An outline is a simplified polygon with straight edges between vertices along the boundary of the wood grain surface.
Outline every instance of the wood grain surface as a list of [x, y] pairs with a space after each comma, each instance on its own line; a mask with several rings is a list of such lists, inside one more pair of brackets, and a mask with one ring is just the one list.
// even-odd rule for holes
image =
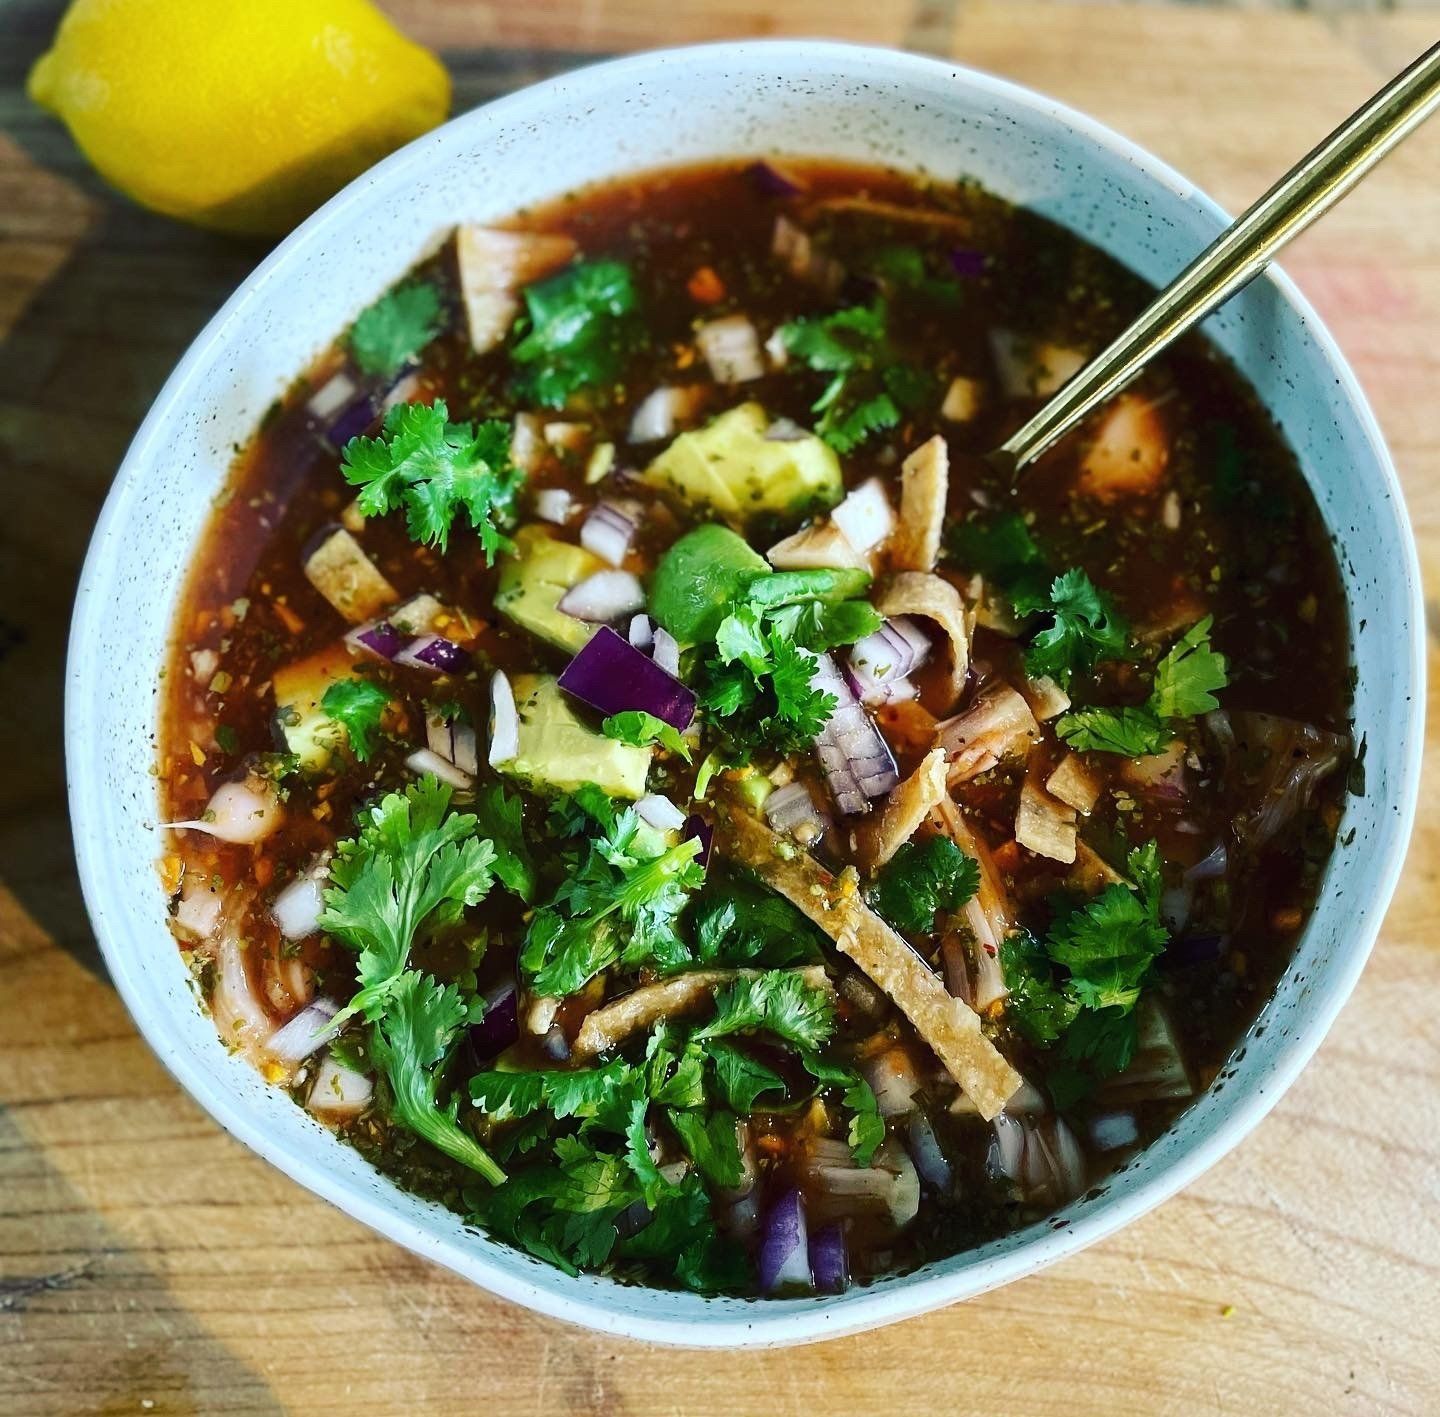
[[[93, 519], [132, 432], [182, 348], [262, 252], [174, 226], [115, 199], [89, 173], [61, 130], [25, 104], [21, 77], [52, 31], [59, 3], [0, 0], [0, 740], [7, 748], [0, 812], [0, 1413], [493, 1411], [498, 1414], [917, 1413], [1440, 1413], [1440, 925], [1440, 782], [1431, 752], [1410, 864], [1366, 976], [1312, 1066], [1254, 1136], [1184, 1195], [1082, 1256], [971, 1304], [869, 1335], [804, 1350], [730, 1357], [657, 1350], [583, 1334], [499, 1302], [378, 1239], [249, 1155], [185, 1097], [141, 1043], [100, 967], [73, 874], [60, 749], [62, 659], [71, 594]], [[638, 46], [742, 35], [823, 33], [950, 54], [1076, 103], [1152, 148], [1236, 209], [1435, 34], [1424, 13], [1332, 17], [1174, 7], [886, 0], [394, 0], [396, 18], [446, 55], [462, 109], [546, 73]], [[1376, 405], [1408, 494], [1433, 598], [1440, 588], [1440, 125], [1413, 141], [1300, 244], [1286, 264], [1335, 331]]]

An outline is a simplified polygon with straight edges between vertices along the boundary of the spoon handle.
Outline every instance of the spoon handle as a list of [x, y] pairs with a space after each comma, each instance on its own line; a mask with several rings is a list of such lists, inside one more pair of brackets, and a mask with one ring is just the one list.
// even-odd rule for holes
[[1279, 249], [1329, 209], [1440, 105], [1440, 47], [1437, 43], [1350, 116], [1237, 219], [1168, 286], [1125, 331], [1091, 361], [992, 455], [1001, 466], [1016, 470], [1032, 460], [1102, 401], [1120, 389], [1149, 359], [1232, 296], [1267, 266]]

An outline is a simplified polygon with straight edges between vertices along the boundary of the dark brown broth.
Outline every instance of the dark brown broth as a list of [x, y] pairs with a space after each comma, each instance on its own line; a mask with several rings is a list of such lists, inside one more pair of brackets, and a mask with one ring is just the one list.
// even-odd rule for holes
[[[951, 509], [957, 519], [987, 506], [1022, 509], [1057, 566], [1083, 566], [1141, 631], [1215, 615], [1215, 643], [1231, 660], [1224, 707], [1272, 712], [1343, 733], [1347, 726], [1345, 607], [1332, 548], [1293, 458], [1251, 391], [1209, 344], [1192, 335], [1146, 371], [1137, 387], [1162, 407], [1173, 437], [1167, 479], [1184, 512], [1178, 531], [1161, 533], [1154, 499], [1100, 507], [1072, 491], [1080, 434], [1055, 448], [1013, 487], [963, 461], [1000, 443], [1036, 402], [997, 399], [972, 423], [914, 420], [843, 459], [847, 483], [896, 474], [896, 457], [939, 430], [962, 472], [952, 478]], [[306, 419], [304, 400], [340, 361], [331, 351], [288, 394], [241, 457], [194, 562], [178, 618], [161, 753], [161, 791], [168, 819], [192, 817], [250, 754], [275, 748], [268, 680], [274, 668], [333, 642], [343, 627], [300, 570], [304, 548], [352, 497]], [[587, 422], [621, 447], [636, 399], [692, 364], [695, 320], [741, 308], [762, 330], [835, 304], [798, 284], [768, 254], [778, 204], [760, 192], [738, 164], [632, 178], [517, 217], [517, 226], [571, 232], [587, 257], [614, 255], [634, 268], [651, 341], [626, 374], [626, 396], [587, 414]], [[968, 187], [924, 189], [889, 171], [807, 163], [810, 200], [852, 193], [957, 212], [969, 226], [962, 244], [987, 254], [985, 277], [968, 283], [962, 306], [917, 313], [905, 337], [941, 375], [991, 376], [987, 332], [994, 325], [1098, 348], [1145, 302], [1148, 287], [1101, 253], [1047, 221]], [[1208, 1085], [1284, 970], [1334, 836], [1342, 774], [1332, 775], [1303, 821], [1248, 867], [1243, 900], [1211, 905], [1232, 943], [1215, 962], [1168, 970], [1161, 984], [1199, 1083]], [[410, 670], [384, 671], [406, 705], [389, 745], [369, 765], [324, 782], [291, 779], [286, 829], [252, 850], [189, 835], [178, 849], [186, 867], [230, 882], [257, 880], [267, 895], [338, 837], [348, 836], [354, 810], [378, 789], [401, 779], [404, 753], [423, 737], [423, 704], [434, 685]], [[472, 536], [457, 534], [446, 557], [412, 544], [395, 516], [365, 525], [364, 548], [404, 597], [425, 590], [486, 620], [474, 648], [485, 667], [559, 669], [565, 660], [490, 614], [495, 581]], [[1009, 1201], [983, 1178], [988, 1127], [939, 1110], [935, 1118], [963, 1176], [959, 1200], [930, 1207], [901, 1235], [851, 1233], [857, 1274], [908, 1267], [1009, 1229], [1041, 1212]], [[1168, 860], [1189, 867], [1222, 839], [1236, 806], [1216, 785], [1177, 806], [1121, 787], [1117, 764], [1101, 763], [1108, 786], [1082, 835], [1112, 861], [1152, 836]], [[423, 387], [448, 399], [452, 418], [511, 415], [504, 351], [476, 359], [459, 324], [426, 350]], [[456, 1176], [447, 1163], [371, 1116], [351, 1129], [357, 1144], [412, 1185], [454, 1201]], [[964, 805], [993, 845], [1009, 839], [1020, 772], [1001, 769], [966, 787]], [[810, 424], [814, 380], [774, 373], [742, 390], [772, 413]], [[513, 967], [521, 909], [498, 892], [482, 908], [492, 940], [481, 983]], [[1008, 877], [1016, 898], [1041, 921], [1064, 872], [1032, 857]], [[302, 950], [323, 988], [345, 997], [350, 958], [314, 938]], [[832, 248], [842, 258], [877, 241], [876, 219], [849, 215], [828, 220]], [[256, 909], [250, 965], [268, 978], [284, 955], [268, 916]], [[717, 271], [731, 298], [709, 312], [685, 296], [686, 279], [702, 265]], [[1093, 702], [1135, 701], [1144, 695], [1133, 666], [1099, 674]], [[223, 696], [196, 685], [189, 656], [213, 648], [233, 685]], [[444, 684], [478, 724], [486, 721], [485, 673]], [[1180, 1104], [1148, 1101], [1135, 1108], [1146, 1141], [1167, 1126]], [[982, 630], [973, 654], [1003, 669], [1016, 659], [1009, 643]], [[776, 1117], [775, 1181], [788, 1171], [794, 1118]], [[424, 270], [453, 291], [453, 254], [448, 244]], [[1116, 1159], [1090, 1155], [1092, 1180]], [[570, 483], [579, 472], [561, 469], [540, 480]], [[740, 400], [717, 391], [712, 413]]]

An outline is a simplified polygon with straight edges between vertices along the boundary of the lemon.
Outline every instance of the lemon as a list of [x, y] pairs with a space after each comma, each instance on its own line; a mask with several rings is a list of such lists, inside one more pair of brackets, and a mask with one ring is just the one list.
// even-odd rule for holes
[[59, 116], [94, 167], [113, 185], [147, 207], [200, 225], [238, 234], [282, 234], [374, 161], [444, 120], [450, 101], [449, 76], [434, 55], [404, 37], [369, 0], [75, 0], [64, 15], [52, 47], [32, 68], [27, 87], [32, 99]]

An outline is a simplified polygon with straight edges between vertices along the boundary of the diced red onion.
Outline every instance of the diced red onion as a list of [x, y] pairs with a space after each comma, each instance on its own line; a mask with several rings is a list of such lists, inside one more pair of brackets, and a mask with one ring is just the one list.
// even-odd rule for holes
[[317, 1068], [307, 1101], [309, 1110], [332, 1116], [354, 1116], [363, 1111], [373, 1096], [374, 1087], [372, 1078], [340, 1063], [330, 1053], [326, 1053]]
[[700, 848], [695, 858], [696, 863], [703, 869], [708, 867], [713, 841], [713, 828], [706, 820], [697, 814], [690, 814], [685, 823], [686, 840], [694, 839], [699, 842]]
[[1221, 841], [1208, 855], [1185, 872], [1184, 879], [1188, 882], [1200, 882], [1219, 878], [1225, 875], [1229, 868], [1228, 850], [1225, 842]]
[[476, 1061], [484, 1064], [515, 1043], [519, 1036], [517, 983], [511, 977], [487, 992], [484, 998], [485, 1010], [481, 1020], [469, 1029], [469, 1039]]
[[418, 637], [393, 659], [395, 664], [441, 674], [462, 674], [469, 668], [471, 661], [470, 653], [455, 643], [442, 635], [429, 634]]
[[829, 654], [816, 656], [816, 668], [811, 680], [811, 688], [835, 696], [838, 705], [815, 740], [815, 750], [841, 812], [848, 815], [868, 811], [870, 799], [884, 795], [900, 781], [890, 749], [839, 672]]
[[627, 711], [648, 712], [683, 733], [695, 718], [696, 697], [685, 685], [627, 642], [609, 626], [602, 626], [576, 655], [559, 677], [559, 686], [605, 716]]
[[669, 439], [674, 433], [678, 423], [691, 417], [697, 412], [704, 399], [704, 390], [694, 386], [677, 387], [663, 386], [651, 392], [634, 410], [628, 430], [628, 441], [634, 445]]
[[299, 1012], [271, 1036], [266, 1045], [266, 1051], [278, 1061], [290, 1064], [298, 1064], [319, 1049], [329, 1038], [328, 1025], [340, 1008], [332, 1000], [321, 998], [314, 1001]]
[[761, 160], [753, 163], [746, 169], [746, 175], [763, 195], [779, 198], [787, 198], [803, 195], [809, 187], [799, 178], [778, 165]]
[[345, 637], [345, 642], [352, 647], [366, 651], [387, 662], [393, 661], [411, 642], [412, 637], [395, 628], [388, 620], [375, 620], [351, 630]]
[[848, 1257], [843, 1228], [838, 1222], [819, 1228], [809, 1239], [809, 1261], [816, 1293], [837, 1295], [845, 1292], [849, 1284]]
[[1101, 1152], [1116, 1150], [1136, 1143], [1139, 1138], [1139, 1129], [1134, 1115], [1129, 1112], [1104, 1113], [1090, 1119], [1089, 1126], [1089, 1136], [1094, 1147]]
[[884, 487], [878, 478], [871, 478], [850, 492], [831, 513], [831, 518], [857, 552], [864, 554], [875, 548], [894, 531], [895, 515]]
[[792, 442], [801, 441], [810, 436], [806, 429], [790, 418], [782, 417], [774, 420], [767, 428], [763, 436], [767, 441], [782, 442]]
[[473, 786], [474, 780], [473, 776], [457, 767], [454, 763], [429, 748], [413, 751], [406, 759], [406, 766], [419, 775], [431, 775], [457, 789], [466, 790]]
[[973, 249], [953, 248], [949, 254], [949, 262], [956, 275], [969, 279], [978, 278], [984, 274], [986, 267], [986, 257], [984, 253]]
[[634, 806], [638, 816], [658, 831], [677, 831], [683, 828], [687, 820], [685, 814], [668, 799], [662, 796], [652, 794], [640, 798]]
[[929, 638], [914, 617], [898, 616], [886, 621], [880, 629], [864, 637], [853, 646], [848, 657], [848, 671], [858, 697], [866, 705], [894, 702], [915, 697], [916, 689], [908, 678], [928, 657], [932, 648]]
[[767, 821], [774, 831], [800, 835], [808, 825], [809, 833], [816, 838], [823, 833], [826, 825], [824, 817], [816, 807], [807, 786], [802, 782], [792, 782], [774, 790], [766, 799], [764, 809]]
[[766, 372], [758, 335], [752, 322], [744, 315], [736, 314], [705, 323], [696, 333], [696, 343], [717, 383], [731, 385], [750, 381], [763, 377]]
[[770, 1295], [785, 1290], [810, 1291], [813, 1287], [809, 1256], [807, 1229], [803, 1199], [798, 1189], [790, 1188], [775, 1201], [764, 1216], [759, 1259], [759, 1278], [761, 1291]]
[[541, 1042], [542, 1051], [551, 1059], [558, 1062], [566, 1062], [570, 1055], [570, 1044], [565, 1030], [556, 1022], [548, 1029]]
[[656, 625], [651, 655], [655, 663], [667, 673], [678, 678], [680, 665], [680, 651], [678, 642], [666, 629]]
[[816, 250], [812, 239], [808, 232], [785, 216], [777, 216], [772, 236], [771, 252], [793, 276], [832, 294], [844, 283], [846, 275], [844, 267], [837, 261]]
[[579, 538], [582, 546], [611, 565], [617, 567], [623, 563], [638, 528], [633, 504], [622, 505], [611, 501], [600, 501], [589, 513], [582, 524]]
[[458, 718], [448, 718], [432, 712], [426, 716], [427, 745], [431, 751], [446, 759], [464, 773], [474, 776], [478, 771], [478, 753], [476, 733], [470, 724]]
[[655, 640], [655, 632], [649, 617], [643, 613], [633, 616], [628, 631], [628, 642], [643, 653], [651, 653]]
[[518, 752], [518, 713], [510, 681], [503, 672], [495, 672], [491, 682], [491, 703], [490, 742], [487, 760], [492, 767], [514, 759]]
[[950, 1161], [946, 1156], [932, 1125], [923, 1111], [916, 1109], [909, 1118], [907, 1135], [907, 1149], [919, 1175], [929, 1186], [942, 1193], [948, 1193], [953, 1186], [954, 1174]]
[[537, 515], [543, 520], [558, 525], [563, 525], [568, 521], [574, 510], [575, 500], [571, 493], [563, 488], [550, 487], [539, 490], [535, 495], [535, 507]]
[[1182, 931], [1189, 922], [1193, 899], [1193, 887], [1186, 882], [1178, 886], [1168, 888], [1162, 892], [1160, 906], [1161, 919], [1170, 927], [1172, 932]]
[[328, 863], [323, 857], [319, 864], [297, 877], [278, 893], [271, 905], [271, 914], [285, 940], [300, 941], [318, 932], [320, 917], [324, 909], [322, 886], [328, 871]]
[[609, 623], [631, 614], [643, 607], [645, 600], [643, 588], [638, 578], [631, 572], [613, 569], [593, 573], [569, 589], [560, 600], [557, 607], [563, 614], [591, 623]]
[[1007, 1179], [1018, 1182], [1022, 1174], [1026, 1135], [1023, 1123], [1002, 1111], [992, 1119], [994, 1134], [987, 1157], [987, 1170], [993, 1179]]

